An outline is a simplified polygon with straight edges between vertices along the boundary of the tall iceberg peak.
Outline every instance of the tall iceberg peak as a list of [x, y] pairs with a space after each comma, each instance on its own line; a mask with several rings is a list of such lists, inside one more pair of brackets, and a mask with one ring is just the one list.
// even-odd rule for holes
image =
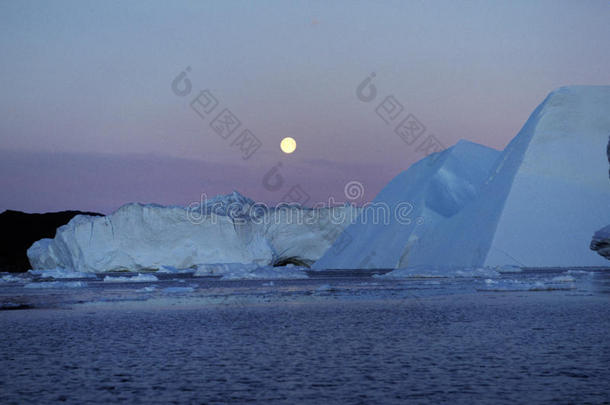
[[[410, 249], [423, 234], [454, 215], [476, 197], [492, 166], [500, 154], [499, 151], [467, 141], [462, 140], [452, 147], [440, 153], [431, 155], [416, 163], [393, 179], [378, 195], [371, 205], [365, 207], [357, 220], [346, 228], [342, 241], [349, 240], [349, 244], [342, 249], [329, 249], [313, 267], [318, 269], [329, 268], [393, 268], [399, 265], [401, 257], [408, 254]], [[408, 218], [404, 218], [400, 211], [406, 205], [413, 208], [408, 214]], [[383, 210], [387, 215], [384, 219], [375, 214]]]
[[[610, 218], [610, 189], [608, 185], [606, 157], [598, 152], [605, 148], [610, 128], [610, 86], [568, 86], [553, 91], [534, 111], [518, 134], [487, 169], [484, 164], [476, 167], [479, 172], [486, 172], [484, 178], [475, 188], [462, 204], [451, 205], [444, 202], [443, 193], [434, 193], [435, 188], [455, 197], [464, 193], [464, 179], [469, 179], [469, 173], [453, 177], [446, 175], [442, 187], [431, 186], [443, 173], [455, 174], [457, 170], [439, 167], [435, 173], [419, 174], [419, 166], [432, 157], [424, 159], [396, 178], [381, 192], [376, 200], [394, 203], [399, 199], [413, 201], [426, 225], [415, 232], [408, 227], [366, 225], [353, 235], [350, 246], [363, 246], [376, 240], [392, 240], [386, 249], [383, 244], [373, 247], [373, 252], [350, 250], [354, 257], [348, 259], [342, 254], [331, 256], [332, 249], [314, 266], [319, 267], [349, 267], [364, 260], [373, 253], [375, 257], [382, 257], [372, 267], [402, 267], [423, 265], [469, 267], [512, 265], [540, 267], [551, 266], [602, 266], [608, 263], [589, 249], [590, 234], [599, 227], [600, 218]], [[421, 180], [402, 184], [398, 178], [405, 175]], [[474, 161], [487, 159], [481, 153], [481, 157], [471, 156]], [[456, 153], [449, 150], [442, 153], [447, 156]], [[421, 192], [426, 198], [413, 198]], [[450, 192], [454, 187], [460, 193]]]

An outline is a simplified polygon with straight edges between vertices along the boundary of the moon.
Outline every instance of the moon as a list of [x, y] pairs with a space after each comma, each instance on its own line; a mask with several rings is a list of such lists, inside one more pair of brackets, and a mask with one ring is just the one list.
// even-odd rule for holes
[[283, 138], [280, 144], [280, 148], [284, 153], [289, 154], [293, 153], [296, 149], [296, 142], [294, 138], [290, 137], [286, 137], [284, 138]]

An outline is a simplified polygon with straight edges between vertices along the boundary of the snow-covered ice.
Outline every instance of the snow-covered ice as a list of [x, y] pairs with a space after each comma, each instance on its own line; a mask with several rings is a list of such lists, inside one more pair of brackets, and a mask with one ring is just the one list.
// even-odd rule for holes
[[41, 278], [64, 279], [87, 278], [91, 278], [96, 276], [92, 273], [78, 272], [71, 269], [57, 268], [42, 270], [29, 270], [28, 273], [32, 275], [37, 276]]
[[21, 282], [26, 281], [22, 278], [11, 274], [7, 274], [0, 277], [0, 282], [8, 283]]
[[[610, 222], [610, 189], [608, 185], [606, 147], [610, 130], [610, 86], [569, 86], [553, 91], [535, 110], [519, 133], [497, 157], [489, 149], [479, 146], [478, 150], [469, 144], [457, 145], [439, 154], [428, 156], [394, 179], [379, 195], [376, 201], [395, 205], [397, 201], [411, 201], [418, 211], [415, 215], [423, 218], [424, 225], [419, 228], [394, 222], [389, 225], [377, 225], [359, 221], [345, 230], [352, 242], [338, 254], [333, 247], [315, 264], [314, 268], [400, 268], [416, 266], [452, 266], [474, 268], [514, 265], [521, 267], [578, 266], [605, 266], [607, 261], [589, 249], [590, 236], [601, 224]], [[460, 149], [470, 155], [463, 160]], [[466, 160], [471, 166], [470, 170], [464, 169]]]
[[415, 266], [413, 267], [401, 268], [382, 275], [376, 275], [375, 277], [383, 279], [398, 279], [421, 278], [443, 278], [447, 277], [468, 278], [494, 278], [500, 276], [500, 274], [496, 269], [488, 268], [466, 268], [446, 266]]
[[[251, 200], [236, 192], [206, 201], [199, 206], [186, 208], [176, 206], [166, 207], [153, 204], [127, 204], [106, 217], [76, 216], [67, 224], [59, 228], [54, 239], [43, 239], [33, 244], [28, 251], [28, 256], [34, 269], [47, 269], [62, 268], [80, 272], [132, 271], [195, 268], [199, 265], [210, 263], [230, 263], [253, 264], [262, 266], [288, 260], [310, 263], [318, 259], [340, 233], [350, 220], [357, 216], [358, 208], [349, 205], [316, 209], [301, 208], [297, 206], [270, 208], [256, 204]], [[344, 218], [343, 223], [335, 218]]]
[[226, 280], [243, 279], [262, 279], [266, 280], [275, 279], [304, 279], [308, 278], [304, 267], [279, 267], [265, 266], [259, 267], [245, 266], [228, 266], [216, 274], [222, 274], [222, 279]]
[[55, 281], [49, 282], [42, 281], [44, 282], [34, 282], [26, 284], [24, 288], [40, 289], [49, 288], [80, 288], [87, 287], [87, 283], [80, 281]]
[[551, 93], [533, 113], [520, 132], [508, 145], [494, 166], [477, 199], [457, 214], [420, 239], [418, 248], [402, 261], [401, 265], [430, 264], [446, 264], [481, 267], [509, 264], [532, 267], [559, 266], [602, 266], [608, 263], [589, 249], [590, 236], [604, 217], [610, 219], [610, 189], [607, 177], [606, 143], [610, 127], [610, 86], [575, 86], [561, 88]]
[[[393, 268], [400, 267], [401, 258], [407, 255], [421, 235], [461, 210], [466, 204], [475, 198], [490, 169], [500, 154], [499, 151], [467, 141], [460, 141], [458, 144], [439, 154], [431, 155], [416, 163], [393, 179], [377, 196], [370, 206], [364, 208], [360, 217], [352, 224], [347, 227], [343, 236], [337, 240], [339, 244], [346, 238], [350, 241], [345, 248], [330, 249], [313, 265], [314, 269], [358, 269]], [[377, 209], [386, 209], [388, 214], [385, 219], [375, 215]]]

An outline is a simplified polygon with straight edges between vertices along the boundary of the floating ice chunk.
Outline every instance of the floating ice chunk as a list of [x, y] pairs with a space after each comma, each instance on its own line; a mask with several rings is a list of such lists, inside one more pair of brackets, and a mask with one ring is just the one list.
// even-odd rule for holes
[[195, 287], [189, 286], [187, 287], [168, 287], [163, 289], [162, 292], [167, 293], [188, 293], [193, 292], [195, 291]]
[[138, 276], [129, 276], [125, 277], [119, 276], [108, 276], [104, 277], [103, 281], [106, 282], [151, 282], [158, 281], [157, 277], [151, 274], [144, 274], [138, 273]]
[[456, 277], [465, 277], [480, 278], [487, 277], [491, 278], [501, 276], [498, 272], [492, 269], [488, 268], [477, 268], [475, 269], [470, 269], [458, 270], [454, 273]]
[[575, 281], [575, 278], [570, 276], [559, 276], [552, 278], [552, 280], [550, 281], [557, 283], [570, 283]]
[[202, 264], [198, 265], [196, 270], [193, 276], [220, 276], [229, 274], [234, 273], [238, 273], [246, 271], [251, 271], [259, 267], [255, 264], [251, 263], [243, 264], [245, 263], [215, 263], [211, 264]]
[[449, 277], [445, 274], [441, 274], [437, 272], [429, 271], [428, 272], [420, 270], [408, 269], [398, 269], [385, 274], [374, 274], [373, 276], [374, 278], [393, 279], [419, 278], [442, 278]]
[[547, 281], [539, 281], [531, 282], [516, 280], [494, 280], [488, 279], [484, 280], [484, 285], [475, 288], [477, 291], [486, 292], [516, 292], [529, 291], [533, 292], [563, 290], [570, 290], [575, 287], [568, 281], [559, 281], [563, 279], [557, 277]]
[[26, 284], [23, 288], [40, 288], [38, 289], [47, 288], [77, 288], [86, 287], [87, 283], [80, 281], [53, 281], [51, 282], [34, 282]]
[[290, 268], [280, 267], [264, 266], [266, 267], [246, 268], [236, 269], [223, 275], [222, 280], [243, 279], [304, 279], [308, 278], [304, 267], [294, 267]]
[[501, 273], [518, 273], [522, 272], [522, 268], [518, 266], [512, 265], [503, 265], [495, 268], [495, 270]]
[[195, 273], [197, 269], [198, 268], [189, 268], [181, 269], [171, 266], [161, 266], [157, 272], [157, 273], [164, 274], [182, 274]]
[[82, 278], [96, 278], [96, 275], [92, 273], [80, 272], [74, 271], [73, 269], [55, 268], [54, 269], [40, 270], [29, 270], [28, 273], [43, 278], [63, 279]]
[[303, 279], [308, 278], [304, 267], [292, 266], [279, 267], [267, 266], [261, 266], [251, 263], [246, 264], [238, 263], [221, 263], [217, 264], [207, 264], [199, 265], [194, 275], [197, 276], [221, 276], [224, 280], [247, 279]]
[[0, 282], [9, 283], [20, 282], [27, 281], [23, 279], [24, 278], [14, 276], [9, 274], [1, 277], [0, 278]]
[[153, 292], [157, 290], [157, 286], [155, 285], [150, 285], [152, 286], [147, 286], [138, 290], [140, 292]]
[[591, 272], [582, 270], [568, 270], [567, 273], [568, 275], [585, 276], [591, 276], [595, 273]]
[[395, 270], [383, 275], [377, 275], [374, 277], [393, 279], [416, 278], [451, 278], [455, 277], [466, 278], [496, 278], [500, 276], [498, 272], [489, 268], [462, 268], [438, 266], [415, 266]]

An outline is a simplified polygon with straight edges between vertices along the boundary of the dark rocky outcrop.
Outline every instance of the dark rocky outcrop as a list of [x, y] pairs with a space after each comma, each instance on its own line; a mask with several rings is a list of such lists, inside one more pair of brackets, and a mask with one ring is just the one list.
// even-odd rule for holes
[[67, 223], [75, 216], [80, 214], [87, 215], [101, 216], [102, 214], [89, 212], [71, 211], [64, 211], [51, 213], [37, 214], [31, 214], [18, 211], [6, 210], [0, 214], [0, 271], [17, 272], [24, 272], [30, 269], [30, 264], [26, 254], [27, 249], [36, 241], [45, 238], [53, 238], [57, 228]]

